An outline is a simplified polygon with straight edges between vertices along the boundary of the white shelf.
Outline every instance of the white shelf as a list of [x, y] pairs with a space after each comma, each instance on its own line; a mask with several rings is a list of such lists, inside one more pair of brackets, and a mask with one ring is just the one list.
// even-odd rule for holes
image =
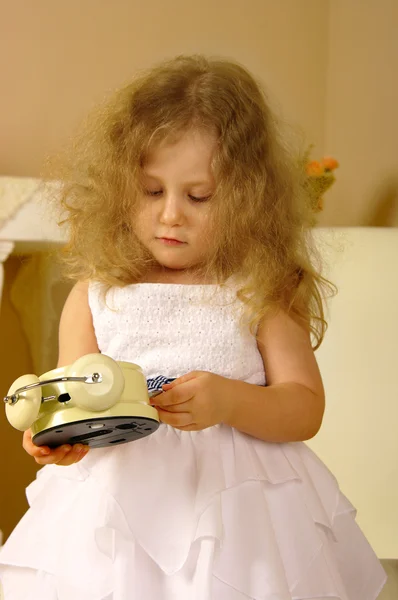
[[14, 215], [0, 228], [0, 240], [6, 240], [14, 243], [14, 253], [26, 253], [38, 251], [47, 248], [49, 244], [59, 245], [65, 242], [65, 234], [57, 224], [55, 216], [49, 212], [47, 207], [36, 200], [31, 200], [18, 209]]

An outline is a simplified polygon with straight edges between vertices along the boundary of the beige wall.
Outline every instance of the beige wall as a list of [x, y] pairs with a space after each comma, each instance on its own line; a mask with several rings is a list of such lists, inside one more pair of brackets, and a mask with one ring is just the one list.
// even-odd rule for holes
[[345, 225], [398, 225], [398, 120], [397, 116], [398, 96], [398, 0], [333, 0], [330, 4], [329, 37], [329, 53], [325, 118], [325, 150], [339, 159], [341, 166], [337, 172], [338, 182], [326, 196], [325, 211], [320, 220], [322, 224]]
[[324, 139], [324, 109], [328, 36], [328, 2], [316, 0], [203, 0], [199, 2], [153, 0], [146, 2], [135, 0], [83, 0], [71, 0], [67, 2], [14, 0], [2, 4], [0, 26], [0, 56], [3, 61], [0, 102], [0, 173], [18, 175], [39, 175], [44, 155], [59, 147], [88, 109], [111, 89], [130, 78], [136, 68], [145, 67], [160, 59], [182, 53], [202, 52], [235, 58], [245, 64], [266, 82], [288, 119], [300, 125], [322, 150]]
[[315, 143], [314, 159], [323, 153], [335, 155], [341, 163], [337, 183], [327, 195], [325, 212], [320, 216], [320, 224], [398, 224], [398, 123], [395, 112], [398, 101], [398, 2], [394, 0], [241, 0], [205, 0], [195, 3], [180, 0], [140, 2], [136, 0], [91, 0], [56, 3], [50, 0], [33, 3], [28, 0], [16, 0], [2, 5], [0, 25], [0, 55], [2, 63], [2, 92], [0, 96], [0, 174], [39, 175], [43, 158], [61, 145], [88, 110], [114, 87], [127, 80], [137, 68], [145, 67], [162, 58], [181, 53], [202, 52], [235, 58], [245, 64], [267, 84], [273, 101], [287, 119], [300, 127], [310, 141]]

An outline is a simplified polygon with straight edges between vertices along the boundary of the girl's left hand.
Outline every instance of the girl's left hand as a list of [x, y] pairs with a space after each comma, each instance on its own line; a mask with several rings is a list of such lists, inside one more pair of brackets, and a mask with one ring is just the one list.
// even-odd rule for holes
[[225, 421], [227, 413], [228, 399], [228, 392], [231, 380], [209, 372], [199, 371], [193, 371], [178, 378], [168, 384], [163, 385], [163, 393], [151, 398], [151, 403], [158, 411], [162, 422], [184, 431], [195, 431], [202, 430]]

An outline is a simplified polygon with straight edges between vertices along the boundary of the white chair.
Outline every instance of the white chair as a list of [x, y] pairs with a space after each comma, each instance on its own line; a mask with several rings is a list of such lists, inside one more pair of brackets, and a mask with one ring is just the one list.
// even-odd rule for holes
[[334, 230], [322, 229], [315, 230], [326, 265], [326, 276], [338, 286], [338, 294], [329, 302], [329, 328], [324, 341], [317, 353], [318, 362], [324, 379], [327, 405], [322, 430], [309, 444], [336, 476], [342, 490], [358, 510], [358, 522], [379, 557], [387, 560], [383, 561], [389, 574], [389, 582], [380, 598], [398, 598], [398, 347], [398, 228], [343, 228]]

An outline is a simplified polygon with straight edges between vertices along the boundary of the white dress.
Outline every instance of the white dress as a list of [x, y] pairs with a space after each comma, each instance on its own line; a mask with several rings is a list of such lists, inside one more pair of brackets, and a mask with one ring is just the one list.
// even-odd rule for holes
[[[386, 575], [355, 521], [355, 510], [340, 491], [333, 475], [304, 443], [268, 444], [222, 424], [197, 432], [182, 432], [162, 423], [157, 432], [141, 440], [110, 448], [92, 449], [80, 463], [67, 467], [45, 466], [27, 490], [30, 507], [0, 553], [0, 575], [6, 600], [348, 600], [375, 600], [383, 585]], [[105, 303], [98, 284], [90, 285], [89, 298], [99, 349], [115, 359], [140, 364], [149, 379], [160, 375], [173, 378], [193, 370], [203, 370], [260, 385], [266, 383], [263, 365], [254, 337], [239, 328], [240, 302], [235, 300], [235, 290], [211, 286], [163, 284], [141, 284], [110, 290]]]

